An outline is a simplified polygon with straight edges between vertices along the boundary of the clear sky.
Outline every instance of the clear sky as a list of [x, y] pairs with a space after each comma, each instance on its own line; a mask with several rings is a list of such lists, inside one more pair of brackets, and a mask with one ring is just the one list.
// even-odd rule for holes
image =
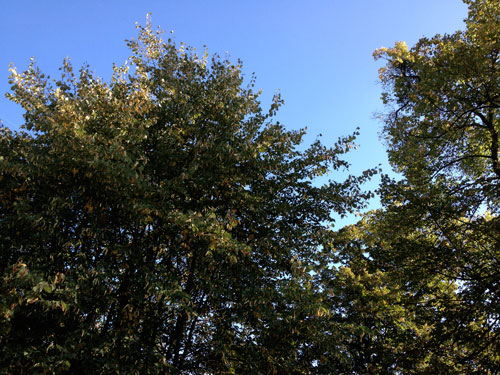
[[22, 110], [3, 96], [8, 90], [8, 66], [11, 62], [22, 71], [33, 55], [42, 71], [56, 78], [63, 59], [69, 55], [76, 68], [86, 61], [99, 76], [110, 79], [112, 62], [122, 64], [129, 55], [124, 40], [136, 37], [135, 22], [145, 24], [147, 12], [151, 12], [153, 24], [173, 33], [175, 40], [200, 48], [205, 44], [210, 53], [229, 54], [231, 60], [242, 59], [247, 78], [254, 71], [257, 77], [257, 87], [263, 89], [262, 102], [266, 109], [274, 93], [279, 90], [286, 103], [276, 118], [290, 129], [308, 128], [307, 142], [314, 140], [320, 132], [324, 143], [331, 144], [340, 136], [349, 134], [359, 126], [362, 135], [358, 138], [359, 149], [348, 157], [354, 173], [381, 163], [386, 171], [391, 170], [387, 164], [383, 145], [378, 136], [381, 125], [374, 117], [374, 113], [383, 111], [376, 71], [381, 66], [372, 59], [373, 50], [382, 46], [392, 46], [395, 41], [405, 40], [411, 47], [420, 37], [453, 32], [464, 27], [467, 8], [460, 0], [205, 0], [154, 0], [150, 1], [110, 0], [20, 0], [14, 1], [0, 0], [0, 119], [14, 130], [22, 124]]

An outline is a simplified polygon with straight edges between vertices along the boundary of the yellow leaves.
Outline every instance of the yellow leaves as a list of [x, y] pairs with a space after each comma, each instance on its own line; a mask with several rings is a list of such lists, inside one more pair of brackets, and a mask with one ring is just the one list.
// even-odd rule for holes
[[408, 47], [405, 41], [399, 41], [395, 43], [395, 45], [394, 49], [403, 52], [403, 53], [408, 51]]
[[3, 318], [8, 321], [12, 317], [14, 313], [14, 309], [17, 305], [16, 304], [12, 304], [9, 309], [8, 309], [5, 311], [4, 309]]
[[63, 273], [57, 272], [57, 273], [54, 278], [54, 284], [56, 284], [60, 283], [64, 281], [65, 275]]
[[94, 210], [94, 208], [91, 201], [90, 200], [88, 201], [87, 202], [84, 207], [85, 207], [85, 208], [88, 212], [90, 215]]
[[329, 311], [325, 307], [321, 306], [317, 309], [316, 314], [316, 316], [319, 317], [328, 316], [330, 315]]
[[11, 78], [15, 79], [16, 81], [21, 78], [20, 77], [19, 73], [17, 72], [17, 68], [11, 65], [8, 70], [11, 74]]
[[379, 77], [380, 80], [383, 80], [384, 78], [384, 74], [387, 70], [387, 68], [385, 67], [380, 67], [382, 68], [378, 69]]
[[210, 245], [212, 249], [215, 249], [217, 245], [217, 240], [215, 236], [211, 236], [210, 241], [211, 244]]
[[65, 312], [68, 311], [68, 306], [65, 301], [60, 301], [58, 304], [63, 313], [67, 313]]
[[26, 186], [24, 185], [20, 186], [19, 188], [15, 188], [14, 187], [13, 192], [19, 193], [20, 192], [22, 192], [26, 190]]
[[78, 173], [78, 169], [74, 168], [72, 170], [72, 174], [75, 175]]
[[386, 78], [384, 76], [388, 69], [393, 66], [401, 63], [404, 61], [414, 61], [413, 55], [410, 52], [407, 45], [405, 41], [398, 41], [393, 48], [382, 47], [377, 49], [373, 52], [373, 57], [376, 61], [380, 59], [384, 59], [388, 61], [388, 66], [378, 69], [379, 77], [382, 81]]
[[382, 48], [375, 49], [372, 55], [376, 62], [379, 59], [384, 57], [389, 51], [390, 50], [386, 47], [380, 47]]

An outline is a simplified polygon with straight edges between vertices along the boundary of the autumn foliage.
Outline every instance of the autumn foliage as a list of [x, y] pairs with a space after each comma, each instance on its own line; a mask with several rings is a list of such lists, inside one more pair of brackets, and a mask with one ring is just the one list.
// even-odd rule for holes
[[500, 367], [500, 223], [499, 219], [500, 45], [500, 0], [468, 0], [469, 10], [465, 31], [422, 39], [411, 48], [402, 42], [375, 51], [375, 58], [387, 61], [380, 73], [386, 107], [383, 132], [392, 166], [402, 177], [396, 180], [384, 175], [378, 191], [383, 207], [366, 214], [357, 224], [334, 231], [334, 214], [347, 215], [363, 209], [372, 194], [361, 186], [377, 172], [376, 168], [340, 181], [333, 172], [349, 167], [342, 156], [352, 148], [356, 133], [325, 147], [319, 140], [306, 147], [302, 142], [304, 131], [290, 131], [273, 119], [282, 102], [278, 94], [265, 112], [251, 80], [246, 85], [240, 62], [234, 63], [167, 40], [149, 24], [139, 28], [138, 38], [127, 42], [132, 54], [125, 65], [114, 67], [112, 79], [106, 83], [86, 66], [76, 71], [66, 59], [56, 80], [44, 76], [33, 60], [24, 73], [12, 68], [10, 98], [24, 108], [24, 126], [19, 132], [0, 127], [0, 374], [497, 374]]

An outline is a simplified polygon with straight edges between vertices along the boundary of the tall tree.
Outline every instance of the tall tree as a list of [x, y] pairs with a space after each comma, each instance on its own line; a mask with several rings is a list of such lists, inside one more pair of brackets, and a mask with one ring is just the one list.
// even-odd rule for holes
[[468, 0], [469, 12], [465, 30], [448, 35], [423, 38], [410, 49], [401, 41], [392, 48], [380, 48], [374, 56], [388, 61], [379, 72], [385, 91], [382, 97], [389, 111], [384, 119], [384, 133], [391, 163], [405, 177], [399, 182], [385, 178], [380, 189], [384, 210], [370, 215], [343, 247], [345, 254], [358, 254], [347, 260], [349, 264], [366, 256], [373, 260], [372, 268], [386, 273], [390, 279], [398, 280], [399, 288], [406, 290], [404, 306], [415, 311], [414, 321], [428, 324], [426, 344], [428, 358], [424, 360], [429, 371], [437, 373], [470, 373], [493, 374], [500, 368], [500, 230], [500, 166], [498, 137], [500, 132], [500, 5], [499, 0]]
[[312, 329], [315, 316], [325, 309], [312, 283], [311, 268], [320, 264], [320, 250], [330, 244], [334, 211], [342, 215], [362, 207], [367, 196], [359, 187], [374, 171], [339, 182], [332, 181], [320, 186], [313, 184], [314, 177], [348, 166], [340, 157], [350, 148], [355, 136], [343, 137], [331, 148], [317, 141], [303, 151], [298, 150], [304, 131], [289, 131], [271, 119], [282, 102], [277, 96], [268, 112], [262, 111], [252, 82], [245, 88], [240, 64], [195, 54], [191, 48], [165, 40], [148, 25], [140, 29], [138, 39], [127, 42], [132, 52], [129, 66], [115, 66], [112, 81], [107, 84], [85, 66], [76, 73], [68, 60], [63, 63], [61, 79], [52, 82], [32, 63], [23, 74], [12, 68], [10, 98], [24, 108], [24, 130], [16, 133], [2, 126], [0, 141], [0, 291], [0, 373], [142, 374], [309, 373], [323, 358], [308, 348], [322, 333]]
[[423, 38], [410, 50], [404, 42], [397, 42], [394, 48], [382, 48], [375, 51], [374, 57], [387, 60], [387, 65], [380, 69], [380, 78], [386, 89], [382, 99], [391, 109], [385, 120], [384, 133], [388, 142], [389, 157], [394, 166], [413, 184], [425, 183], [431, 180], [436, 181], [441, 177], [456, 185], [455, 193], [472, 200], [473, 207], [483, 204], [498, 211], [498, 186], [500, 179], [499, 143], [500, 73], [500, 3], [495, 0], [471, 0], [466, 2], [469, 6], [469, 15], [465, 22], [466, 29], [450, 35], [437, 35], [432, 38]]

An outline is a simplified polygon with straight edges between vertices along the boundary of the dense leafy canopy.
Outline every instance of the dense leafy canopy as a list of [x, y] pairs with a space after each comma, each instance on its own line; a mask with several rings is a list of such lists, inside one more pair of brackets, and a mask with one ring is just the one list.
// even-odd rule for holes
[[339, 182], [332, 181], [320, 186], [312, 184], [314, 177], [349, 166], [339, 157], [350, 149], [355, 136], [343, 137], [331, 149], [318, 142], [299, 152], [303, 131], [288, 131], [271, 118], [282, 102], [277, 96], [268, 113], [263, 112], [251, 85], [245, 89], [240, 67], [217, 57], [197, 56], [192, 49], [166, 41], [149, 24], [139, 30], [139, 39], [127, 42], [132, 52], [128, 66], [116, 67], [110, 84], [102, 81], [85, 66], [76, 74], [69, 61], [65, 61], [58, 82], [44, 76], [33, 63], [21, 74], [12, 67], [10, 98], [24, 107], [25, 131], [16, 133], [1, 127], [0, 150], [0, 270], [1, 274], [0, 367], [2, 373], [164, 374], [169, 373], [307, 373], [320, 362], [323, 354], [312, 349], [317, 337], [323, 336], [314, 324], [330, 310], [320, 299], [312, 282], [313, 269], [324, 263], [321, 250], [331, 247], [333, 213], [344, 215], [362, 207], [369, 195], [358, 188], [374, 171]]
[[497, 1], [466, 1], [470, 4], [466, 30], [447, 35], [421, 39], [413, 48], [409, 49], [404, 42], [397, 43], [393, 49], [381, 48], [373, 55], [387, 60], [387, 66], [380, 70], [380, 77], [387, 90], [383, 96], [385, 103], [392, 106], [392, 110], [386, 118], [384, 131], [389, 145], [388, 152], [393, 165], [415, 184], [426, 179], [446, 178], [448, 184], [455, 184], [465, 198], [471, 189], [475, 196], [477, 191], [484, 203], [498, 209], [498, 184], [500, 179], [498, 110], [500, 106], [500, 68], [499, 64], [500, 44], [500, 9]]
[[414, 338], [402, 341], [406, 351], [420, 346], [418, 352], [407, 353], [410, 358], [414, 355], [414, 372], [461, 374], [468, 373], [495, 374], [500, 367], [500, 189], [499, 149], [498, 138], [500, 131], [500, 2], [496, 0], [467, 1], [470, 9], [465, 30], [449, 35], [422, 38], [411, 50], [401, 41], [392, 48], [383, 48], [375, 51], [375, 57], [386, 59], [388, 64], [380, 70], [380, 77], [385, 87], [383, 98], [389, 109], [384, 121], [384, 133], [391, 163], [405, 177], [398, 182], [385, 177], [379, 190], [384, 209], [369, 215], [353, 229], [344, 230], [346, 238], [340, 247], [344, 263], [353, 264], [366, 257], [373, 273], [381, 272], [395, 284], [394, 291], [402, 293], [400, 303], [411, 320], [407, 326]]
[[128, 65], [116, 67], [110, 84], [100, 80], [85, 66], [77, 74], [66, 60], [59, 81], [50, 81], [32, 63], [23, 74], [12, 69], [12, 99], [25, 108], [25, 130], [16, 133], [2, 126], [0, 140], [0, 374], [91, 374], [498, 374], [500, 363], [500, 149], [500, 0], [466, 0], [469, 10], [465, 31], [422, 39], [411, 49], [402, 43], [375, 51], [375, 57], [387, 60], [380, 72], [387, 109], [383, 132], [392, 166], [403, 175], [398, 181], [384, 175], [379, 191], [383, 208], [366, 214], [360, 222], [333, 232], [333, 213], [345, 215], [363, 207], [369, 194], [359, 188], [376, 170], [343, 181], [317, 185], [314, 178], [349, 166], [340, 157], [352, 147], [354, 136], [342, 138], [331, 148], [316, 142], [307, 148], [300, 145], [304, 131], [288, 131], [272, 118], [282, 102], [277, 95], [267, 113], [262, 110], [252, 83], [245, 88], [240, 65], [216, 57], [199, 56], [191, 49], [162, 39], [149, 25], [139, 30], [139, 38], [128, 42], [132, 52]]

